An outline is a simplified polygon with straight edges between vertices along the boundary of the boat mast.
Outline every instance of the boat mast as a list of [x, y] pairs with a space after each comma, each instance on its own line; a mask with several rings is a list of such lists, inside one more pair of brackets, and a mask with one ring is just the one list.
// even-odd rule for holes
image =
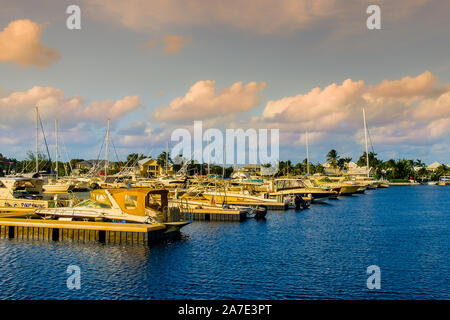
[[306, 152], [307, 168], [307, 173], [308, 177], [310, 175], [309, 158], [309, 150], [308, 135], [308, 131], [306, 131]]
[[56, 178], [58, 178], [58, 159], [59, 155], [58, 138], [58, 121], [59, 120], [55, 119], [55, 129], [56, 147]]
[[36, 117], [35, 122], [35, 128], [36, 132], [35, 143], [35, 157], [36, 169], [36, 173], [38, 173], [39, 168], [38, 151], [39, 153], [38, 146], [38, 136], [39, 132], [38, 121], [38, 108], [36, 105], [35, 112]]
[[222, 179], [225, 179], [225, 165], [226, 157], [225, 159], [226, 153], [226, 148], [224, 144], [223, 149], [223, 160], [222, 175]]
[[169, 174], [168, 173], [168, 159], [169, 145], [169, 141], [167, 141], [166, 144], [166, 150], [165, 165], [165, 175]]
[[104, 175], [106, 180], [108, 167], [109, 155], [109, 149], [110, 131], [110, 119], [108, 119], [107, 122], [107, 128], [106, 139], [105, 156], [105, 170], [104, 168], [105, 173]]
[[365, 113], [365, 109], [363, 107], [363, 113], [364, 129], [365, 141], [366, 157], [367, 175], [368, 178], [369, 176], [369, 170], [370, 172], [369, 163], [368, 144], [367, 137], [367, 129]]

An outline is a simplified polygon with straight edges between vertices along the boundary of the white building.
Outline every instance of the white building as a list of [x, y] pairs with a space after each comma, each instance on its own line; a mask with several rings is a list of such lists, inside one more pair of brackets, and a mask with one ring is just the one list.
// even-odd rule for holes
[[437, 162], [434, 162], [428, 166], [427, 165], [427, 170], [431, 171], [435, 171], [437, 168], [441, 166], [441, 164], [440, 163], [436, 161]]

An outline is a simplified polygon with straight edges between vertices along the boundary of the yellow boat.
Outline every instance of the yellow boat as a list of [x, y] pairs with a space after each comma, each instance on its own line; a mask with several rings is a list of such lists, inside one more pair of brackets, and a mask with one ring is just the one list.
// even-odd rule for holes
[[442, 186], [449, 185], [450, 185], [450, 176], [441, 176], [439, 179], [438, 185]]
[[81, 202], [73, 207], [59, 208], [45, 208], [35, 210], [35, 213], [47, 219], [59, 219], [101, 221], [147, 223], [145, 224], [161, 223], [178, 229], [190, 223], [190, 220], [186, 219], [180, 209], [176, 207], [170, 207], [168, 201], [168, 191], [163, 189], [138, 188], [130, 189], [120, 189], [100, 189], [91, 191], [90, 199]]
[[338, 192], [339, 195], [351, 195], [355, 193], [357, 193], [361, 186], [357, 184], [350, 182], [345, 181], [344, 178], [338, 177], [340, 178], [330, 177], [323, 177], [321, 178], [315, 178], [312, 182], [317, 186], [327, 187], [334, 191]]

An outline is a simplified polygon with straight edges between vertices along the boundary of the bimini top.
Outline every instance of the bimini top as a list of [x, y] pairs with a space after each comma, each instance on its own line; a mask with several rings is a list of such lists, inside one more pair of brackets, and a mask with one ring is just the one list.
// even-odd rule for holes
[[[91, 191], [91, 200], [102, 204], [112, 208], [118, 208], [123, 212], [131, 215], [144, 216], [146, 215], [145, 208], [160, 212], [161, 212], [168, 207], [168, 190], [163, 189], [141, 188], [135, 188], [129, 189], [123, 188], [117, 188], [115, 189], [100, 189]], [[152, 195], [159, 195], [161, 199], [155, 199]]]

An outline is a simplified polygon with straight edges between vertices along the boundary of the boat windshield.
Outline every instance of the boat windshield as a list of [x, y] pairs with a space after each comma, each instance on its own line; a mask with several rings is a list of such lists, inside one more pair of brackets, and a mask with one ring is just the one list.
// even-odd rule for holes
[[300, 180], [296, 179], [281, 179], [279, 180], [275, 180], [275, 187], [278, 189], [285, 189], [300, 188], [304, 188], [305, 186], [304, 182]]
[[106, 204], [94, 201], [93, 201], [89, 199], [82, 202], [77, 205], [79, 207], [97, 208], [110, 208], [112, 207]]

